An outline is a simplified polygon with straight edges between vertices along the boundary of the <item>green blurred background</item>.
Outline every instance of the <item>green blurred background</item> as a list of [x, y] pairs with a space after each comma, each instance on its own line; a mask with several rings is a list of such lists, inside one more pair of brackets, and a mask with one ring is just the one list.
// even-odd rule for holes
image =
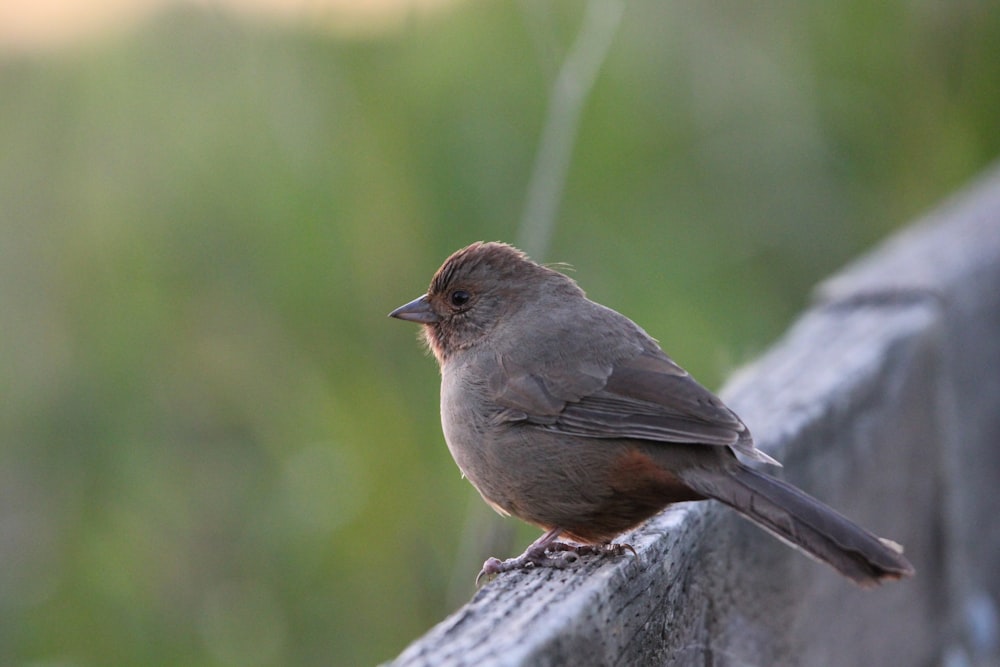
[[[291, 21], [250, 20], [226, 10], [173, 9], [129, 30], [41, 52], [5, 50], [0, 63], [0, 665], [356, 665], [388, 659], [469, 596], [482, 557], [517, 553], [537, 532], [491, 516], [460, 476], [443, 443], [437, 416], [437, 371], [409, 325], [386, 319], [386, 312], [421, 293], [444, 256], [475, 239], [516, 240], [554, 79], [582, 23], [583, 3], [490, 0], [404, 13], [383, 29], [351, 33], [310, 15]], [[584, 107], [546, 261], [567, 261], [589, 295], [633, 317], [704, 383], [713, 386], [779, 336], [819, 280], [965, 183], [1000, 153], [1000, 12], [994, 2], [676, 3], [637, 0], [628, 5]]]

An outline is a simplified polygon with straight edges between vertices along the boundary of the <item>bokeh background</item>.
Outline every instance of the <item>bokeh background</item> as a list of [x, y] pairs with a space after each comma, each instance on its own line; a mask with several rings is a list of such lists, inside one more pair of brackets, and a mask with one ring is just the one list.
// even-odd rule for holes
[[[607, 44], [586, 45], [586, 4], [559, 0], [415, 2], [271, 1], [186, 4], [150, 0], [10, 2], [0, 6], [0, 663], [7, 665], [357, 665], [386, 660], [469, 596], [482, 557], [517, 553], [537, 532], [491, 516], [458, 473], [443, 444], [437, 414], [437, 371], [408, 324], [386, 319], [386, 312], [420, 294], [444, 256], [473, 240], [527, 240], [539, 260], [568, 262], [587, 293], [636, 319], [705, 384], [714, 387], [778, 336], [822, 278], [968, 181], [1000, 153], [1000, 7], [988, 1], [698, 3], [638, 0], [611, 8], [590, 2]], [[595, 76], [560, 122], [545, 124], [568, 92], [554, 84], [577, 46], [591, 53]], [[569, 159], [565, 179], [544, 180], [535, 169], [540, 148], [554, 134]], [[526, 208], [535, 186], [557, 205], [541, 220]], [[537, 224], [550, 224], [548, 237], [530, 236]]]

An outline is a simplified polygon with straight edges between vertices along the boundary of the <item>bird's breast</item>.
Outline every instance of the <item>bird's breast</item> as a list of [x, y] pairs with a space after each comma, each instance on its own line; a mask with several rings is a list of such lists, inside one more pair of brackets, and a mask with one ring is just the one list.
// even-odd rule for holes
[[466, 380], [468, 373], [454, 372], [447, 372], [442, 375], [441, 396], [441, 419], [444, 436], [453, 457], [464, 474], [475, 482], [480, 470], [486, 463], [482, 454], [482, 449], [488, 446], [492, 436], [485, 414], [487, 408], [475, 384]]
[[511, 456], [524, 449], [524, 442], [510, 428], [510, 424], [496, 418], [500, 408], [488, 399], [481, 383], [475, 381], [477, 375], [466, 373], [443, 373], [441, 389], [441, 417], [443, 433], [451, 455], [462, 472], [489, 504], [502, 513], [517, 513], [517, 503], [515, 499], [517, 482], [512, 479], [518, 475], [512, 468]]

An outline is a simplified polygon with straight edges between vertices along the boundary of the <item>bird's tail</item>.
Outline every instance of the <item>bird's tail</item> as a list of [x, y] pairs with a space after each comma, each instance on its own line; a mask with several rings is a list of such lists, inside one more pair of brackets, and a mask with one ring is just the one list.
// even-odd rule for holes
[[789, 484], [740, 464], [721, 471], [700, 469], [687, 471], [682, 477], [691, 488], [704, 495], [721, 501], [764, 529], [816, 559], [828, 564], [863, 587], [873, 586], [885, 579], [897, 579], [914, 574], [914, 568], [903, 555], [901, 546], [889, 540], [876, 536], [852, 522], [834, 510]]

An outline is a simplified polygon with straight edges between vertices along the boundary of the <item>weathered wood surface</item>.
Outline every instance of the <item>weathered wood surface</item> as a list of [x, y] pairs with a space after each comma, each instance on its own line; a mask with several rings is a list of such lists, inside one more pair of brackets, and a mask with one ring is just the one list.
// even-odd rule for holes
[[587, 561], [574, 569], [507, 573], [484, 587], [464, 606], [406, 649], [392, 665], [825, 665], [1000, 665], [996, 610], [1000, 589], [1000, 170], [996, 170], [820, 287], [815, 303], [768, 353], [732, 378], [722, 396], [747, 421], [759, 445], [786, 464], [779, 474], [879, 534], [903, 543], [919, 574], [914, 579], [866, 592], [780, 543], [716, 503], [677, 505], [626, 537], [640, 556]]

